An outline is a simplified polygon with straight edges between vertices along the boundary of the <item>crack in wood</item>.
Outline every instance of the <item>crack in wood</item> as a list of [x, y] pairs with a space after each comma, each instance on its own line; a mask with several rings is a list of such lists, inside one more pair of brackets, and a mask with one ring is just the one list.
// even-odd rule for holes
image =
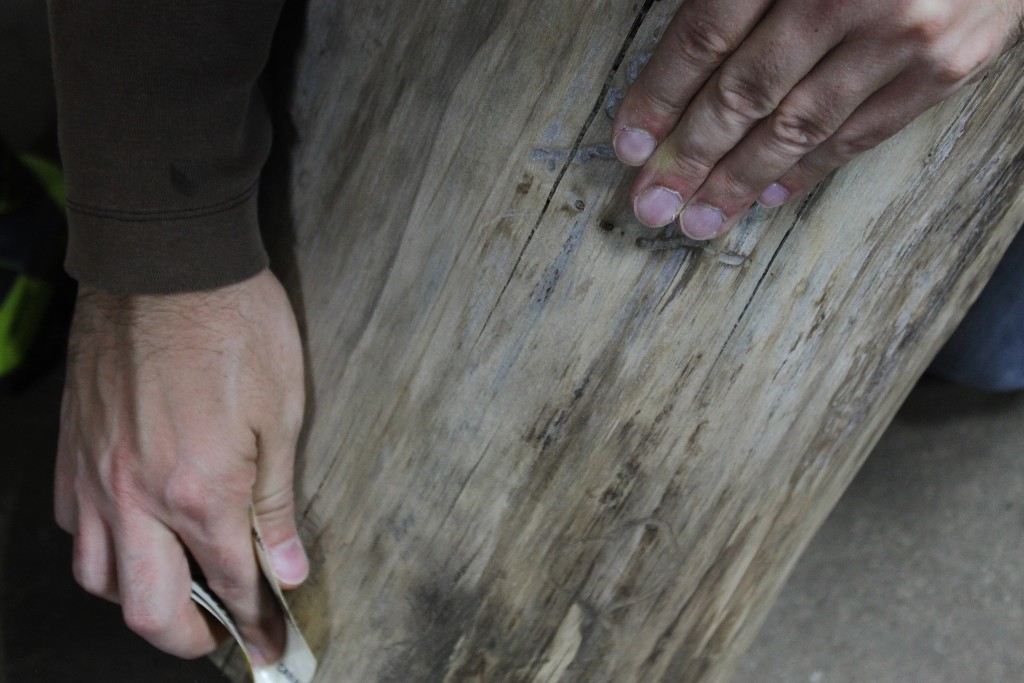
[[554, 173], [558, 168], [557, 164], [569, 159], [569, 163], [583, 164], [594, 159], [605, 160], [616, 160], [615, 152], [611, 145], [603, 143], [587, 145], [577, 150], [549, 150], [545, 148], [536, 148], [531, 151], [530, 161], [542, 161], [546, 163], [549, 172]]
[[543, 206], [515, 261], [507, 279], [487, 316], [474, 344], [479, 342], [512, 281], [532, 240], [544, 219], [561, 182], [579, 151], [583, 140], [601, 110], [614, 79], [628, 51], [653, 5], [658, 0], [645, 0], [612, 65], [594, 105], [579, 133], [551, 188]]
[[794, 217], [793, 221], [786, 231], [778, 244], [755, 285], [735, 322], [720, 348], [718, 354], [711, 365], [712, 370], [717, 367], [719, 362], [735, 333], [760, 290], [762, 285], [769, 274], [773, 265], [793, 231], [800, 222], [806, 210], [821, 193], [821, 187], [826, 183], [822, 183], [812, 191], [804, 201]]

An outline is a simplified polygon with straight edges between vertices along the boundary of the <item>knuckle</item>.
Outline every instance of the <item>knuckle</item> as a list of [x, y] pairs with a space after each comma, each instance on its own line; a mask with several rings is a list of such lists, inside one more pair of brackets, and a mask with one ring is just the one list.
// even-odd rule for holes
[[715, 184], [711, 192], [713, 196], [729, 198], [734, 201], [740, 199], [753, 201], [753, 197], [761, 188], [755, 186], [748, 180], [739, 175], [733, 170], [722, 169], [718, 171], [708, 183], [708, 185]]
[[152, 642], [162, 640], [174, 625], [168, 615], [160, 613], [147, 604], [139, 602], [131, 602], [125, 604], [123, 608], [123, 618], [128, 628], [148, 641]]
[[859, 155], [872, 149], [878, 145], [881, 141], [875, 136], [863, 133], [848, 133], [844, 134], [837, 134], [832, 143], [832, 155], [843, 162], [849, 161]]
[[666, 170], [668, 175], [689, 185], [700, 185], [710, 174], [715, 164], [704, 161], [691, 153], [675, 150], [670, 161], [670, 167]]
[[895, 25], [904, 38], [921, 45], [931, 45], [947, 34], [955, 19], [955, 3], [933, 0], [899, 0], [890, 6]]
[[770, 138], [784, 150], [792, 154], [801, 155], [817, 147], [830, 137], [832, 132], [817, 112], [805, 111], [791, 107], [781, 106], [771, 118], [769, 124], [769, 130]]
[[768, 116], [775, 110], [777, 103], [769, 91], [764, 80], [732, 71], [725, 71], [715, 80], [713, 101], [723, 116], [744, 121], [760, 120]]
[[942, 85], [958, 85], [967, 82], [984, 70], [991, 60], [1002, 51], [1005, 35], [995, 32], [967, 40], [962, 39], [962, 20], [957, 14], [956, 3], [937, 0], [901, 0], [893, 10], [898, 14], [896, 23], [901, 38], [914, 47], [931, 75]]
[[200, 521], [208, 519], [218, 498], [202, 478], [192, 471], [185, 471], [170, 476], [165, 484], [164, 495], [165, 503], [173, 510], [187, 518]]
[[219, 597], [227, 603], [238, 603], [256, 591], [255, 581], [247, 580], [239, 575], [232, 573], [222, 573], [214, 577], [209, 578], [210, 589]]
[[292, 481], [283, 481], [272, 490], [254, 501], [254, 509], [261, 520], [279, 525], [283, 523], [294, 523], [295, 510], [292, 489]]
[[672, 115], [680, 106], [679, 102], [675, 101], [670, 92], [664, 92], [644, 80], [639, 80], [631, 87], [627, 96], [634, 104], [658, 117], [666, 117]]
[[985, 55], [975, 54], [966, 49], [947, 50], [943, 49], [937, 49], [932, 51], [929, 61], [930, 69], [936, 79], [941, 85], [952, 86], [967, 82], [982, 70], [986, 62]]
[[705, 67], [715, 65], [724, 60], [732, 51], [733, 47], [726, 31], [718, 22], [706, 15], [685, 21], [676, 21], [671, 24], [667, 37], [673, 46], [676, 55], [685, 62], [696, 66]]

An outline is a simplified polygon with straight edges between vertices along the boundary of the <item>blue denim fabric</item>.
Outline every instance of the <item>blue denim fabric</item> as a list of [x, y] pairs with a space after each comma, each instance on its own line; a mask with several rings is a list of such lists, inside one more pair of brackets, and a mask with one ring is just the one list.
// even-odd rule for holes
[[1014, 239], [991, 279], [960, 325], [932, 362], [928, 373], [974, 388], [991, 391], [1010, 391], [1024, 389], [1024, 229]]

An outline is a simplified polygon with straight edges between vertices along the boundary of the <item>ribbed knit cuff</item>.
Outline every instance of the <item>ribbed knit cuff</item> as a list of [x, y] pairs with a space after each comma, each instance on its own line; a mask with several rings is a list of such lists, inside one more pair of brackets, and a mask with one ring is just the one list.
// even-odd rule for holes
[[118, 293], [145, 294], [165, 294], [218, 288], [248, 279], [267, 267], [268, 259], [260, 237], [257, 213], [257, 189], [255, 185], [241, 195], [214, 206], [171, 213], [129, 213], [95, 210], [68, 202], [69, 240], [65, 267], [69, 274], [82, 283]]

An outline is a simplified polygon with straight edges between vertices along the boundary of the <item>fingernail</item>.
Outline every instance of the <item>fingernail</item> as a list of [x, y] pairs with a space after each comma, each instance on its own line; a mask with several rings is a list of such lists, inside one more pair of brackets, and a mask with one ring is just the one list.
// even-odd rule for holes
[[657, 144], [655, 140], [650, 134], [643, 130], [630, 128], [622, 128], [615, 135], [613, 139], [613, 147], [616, 154], [623, 163], [634, 166], [644, 165], [653, 153]]
[[276, 577], [280, 582], [291, 585], [297, 585], [303, 582], [308, 575], [309, 565], [305, 552], [299, 540], [294, 538], [268, 550], [268, 554], [272, 568]]
[[705, 240], [713, 238], [724, 223], [725, 218], [723, 213], [715, 207], [705, 204], [697, 204], [686, 208], [680, 217], [681, 230], [689, 237], [696, 240]]
[[657, 186], [648, 189], [634, 199], [634, 212], [640, 222], [649, 227], [661, 227], [670, 223], [676, 218], [682, 208], [683, 203], [680, 194], [663, 187]]
[[773, 208], [781, 205], [786, 202], [789, 196], [789, 191], [778, 183], [773, 183], [763, 190], [757, 202], [767, 208]]

